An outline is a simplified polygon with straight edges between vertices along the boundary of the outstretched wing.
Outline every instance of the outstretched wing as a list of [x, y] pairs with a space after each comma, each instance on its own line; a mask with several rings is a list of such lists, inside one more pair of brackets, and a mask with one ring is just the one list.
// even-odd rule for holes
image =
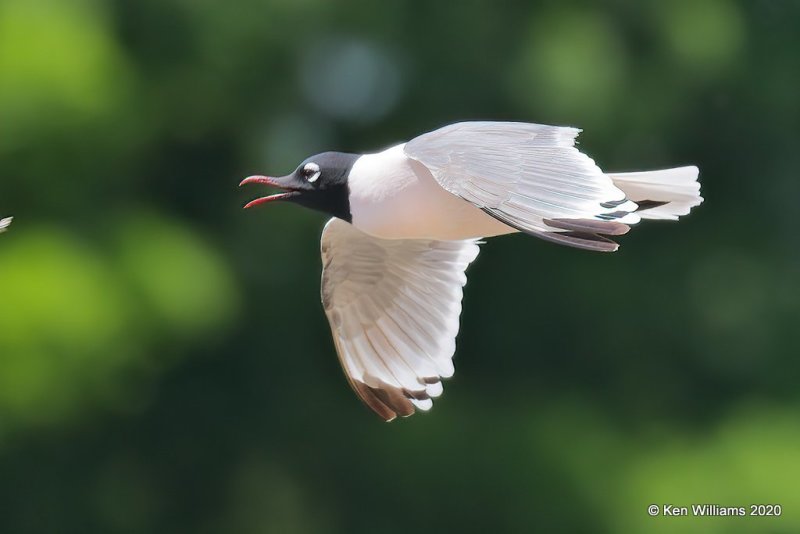
[[8, 217], [6, 218], [0, 219], [0, 233], [4, 232], [10, 225], [13, 219], [13, 217]]
[[398, 415], [409, 416], [417, 409], [426, 410], [432, 408], [432, 399], [442, 393], [441, 379], [452, 376], [454, 371], [452, 362], [461, 309], [462, 289], [466, 282], [465, 269], [477, 256], [479, 249], [477, 241], [390, 240], [373, 237], [334, 217], [326, 225], [321, 239], [322, 271], [322, 302], [329, 321], [338, 356], [350, 384], [362, 400], [387, 422]]
[[580, 130], [574, 128], [510, 122], [465, 122], [447, 126], [409, 141], [404, 148], [406, 154], [426, 166], [444, 189], [470, 202], [504, 223], [525, 232], [559, 243], [586, 249], [606, 251], [616, 250], [617, 244], [602, 236], [624, 234], [630, 229], [627, 225], [639, 222], [639, 215], [632, 213], [638, 208], [597, 166], [593, 160], [575, 148], [575, 139]]

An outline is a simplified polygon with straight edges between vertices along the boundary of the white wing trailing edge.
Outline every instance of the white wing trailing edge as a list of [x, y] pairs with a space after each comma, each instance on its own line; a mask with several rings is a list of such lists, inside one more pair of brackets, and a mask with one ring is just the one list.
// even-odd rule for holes
[[452, 376], [454, 371], [452, 360], [461, 311], [462, 289], [466, 282], [465, 268], [478, 256], [479, 248], [475, 240], [456, 241], [381, 239], [366, 234], [340, 219], [333, 218], [324, 227], [321, 244], [323, 266], [322, 281], [322, 302], [330, 324], [337, 352], [348, 381], [362, 400], [386, 421], [413, 414], [415, 409], [428, 410], [442, 391], [441, 379]]
[[6, 218], [0, 219], [0, 233], [1, 233], [7, 230], [13, 220], [13, 217], [8, 217]]

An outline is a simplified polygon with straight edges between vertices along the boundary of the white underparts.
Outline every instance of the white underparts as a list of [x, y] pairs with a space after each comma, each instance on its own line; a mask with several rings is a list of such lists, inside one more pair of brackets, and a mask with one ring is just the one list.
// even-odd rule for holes
[[472, 204], [444, 190], [436, 181], [424, 165], [407, 157], [403, 150], [404, 143], [378, 153], [364, 155], [357, 160], [348, 177], [350, 193], [350, 208], [353, 224], [363, 231], [378, 237], [398, 239], [416, 239], [421, 238], [449, 240], [489, 237], [517, 231], [491, 217]]

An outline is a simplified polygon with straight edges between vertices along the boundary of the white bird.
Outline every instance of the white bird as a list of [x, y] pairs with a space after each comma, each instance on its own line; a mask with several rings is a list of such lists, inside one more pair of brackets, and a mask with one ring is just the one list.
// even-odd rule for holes
[[415, 409], [430, 410], [433, 399], [442, 393], [442, 379], [451, 377], [466, 268], [477, 257], [481, 238], [520, 232], [568, 246], [608, 253], [619, 247], [610, 237], [622, 235], [642, 219], [677, 219], [702, 202], [697, 167], [691, 166], [646, 172], [606, 173], [575, 147], [577, 128], [506, 122], [466, 122], [453, 124], [377, 153], [363, 155], [329, 152], [307, 158], [292, 174], [278, 178], [251, 175], [240, 184], [257, 183], [280, 188], [283, 192], [251, 201], [246, 208], [282, 199], [333, 215], [322, 231], [322, 301], [331, 329], [336, 350], [349, 383], [362, 400], [386, 421], [413, 414]]
[[8, 228], [13, 220], [13, 217], [8, 217], [6, 218], [0, 219], [0, 233], [5, 232]]

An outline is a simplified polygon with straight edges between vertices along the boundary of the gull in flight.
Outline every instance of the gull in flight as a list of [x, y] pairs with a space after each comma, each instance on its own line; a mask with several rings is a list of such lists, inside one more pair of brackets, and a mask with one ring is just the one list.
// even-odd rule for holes
[[448, 125], [377, 153], [361, 154], [326, 152], [305, 159], [293, 173], [282, 177], [250, 176], [241, 182], [278, 188], [281, 192], [251, 201], [246, 208], [279, 201], [294, 203], [331, 215], [321, 234], [322, 303], [330, 325], [336, 351], [348, 381], [361, 400], [386, 421], [431, 409], [434, 399], [442, 394], [442, 379], [451, 377], [466, 269], [477, 256], [481, 239], [518, 232], [563, 245], [598, 252], [613, 252], [619, 247], [614, 240], [645, 219], [677, 220], [702, 202], [697, 167], [689, 166], [642, 172], [611, 173], [602, 171], [592, 159], [575, 148], [576, 128], [512, 122], [464, 122]]

